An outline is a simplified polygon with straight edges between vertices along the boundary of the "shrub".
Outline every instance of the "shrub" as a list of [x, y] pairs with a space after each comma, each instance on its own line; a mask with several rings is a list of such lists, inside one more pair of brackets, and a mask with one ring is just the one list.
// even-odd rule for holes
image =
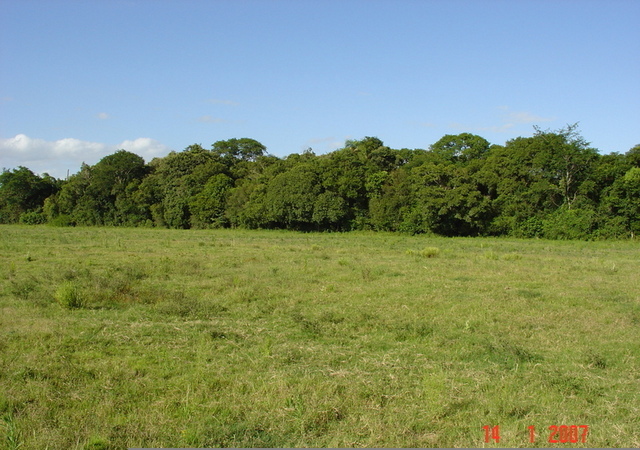
[[546, 218], [543, 222], [543, 234], [545, 238], [566, 240], [571, 239], [588, 239], [594, 225], [594, 211], [585, 209], [569, 209], [562, 207]]
[[544, 234], [545, 230], [543, 221], [537, 217], [531, 217], [518, 224], [517, 227], [512, 231], [511, 235], [514, 237], [523, 238], [539, 238]]
[[49, 225], [53, 226], [64, 227], [73, 226], [74, 224], [72, 218], [68, 215], [63, 214], [53, 218], [49, 221]]
[[41, 212], [36, 211], [27, 212], [22, 214], [19, 219], [20, 223], [30, 225], [37, 225], [46, 223], [47, 219], [45, 215]]

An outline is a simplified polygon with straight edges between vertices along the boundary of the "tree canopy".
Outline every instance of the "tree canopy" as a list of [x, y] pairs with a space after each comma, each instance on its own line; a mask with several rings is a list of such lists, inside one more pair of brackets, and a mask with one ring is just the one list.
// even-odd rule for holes
[[269, 155], [264, 144], [248, 138], [217, 141], [208, 150], [197, 143], [147, 163], [139, 156], [121, 149], [93, 166], [85, 165], [65, 181], [35, 174], [23, 166], [0, 173], [0, 223], [48, 223], [60, 225], [96, 225], [189, 228], [241, 227], [248, 228], [277, 228], [310, 231], [342, 231], [364, 229], [459, 236], [498, 235], [563, 239], [623, 238], [640, 234], [640, 144], [624, 153], [600, 154], [581, 136], [575, 124], [558, 130], [535, 129], [532, 136], [515, 138], [502, 145], [493, 145], [480, 136], [469, 133], [444, 136], [427, 149], [391, 149], [375, 136], [346, 142], [343, 147], [325, 155], [317, 155], [311, 150], [281, 158]]

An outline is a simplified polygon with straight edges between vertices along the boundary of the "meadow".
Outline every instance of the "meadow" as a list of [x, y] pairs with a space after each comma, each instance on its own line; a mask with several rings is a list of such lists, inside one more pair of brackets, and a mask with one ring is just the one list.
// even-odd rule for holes
[[[281, 231], [127, 229], [0, 225], [0, 449], [117, 449], [143, 447], [640, 447], [640, 241], [600, 242], [428, 237], [386, 233], [300, 233]], [[552, 427], [589, 426], [585, 441], [564, 435], [559, 443], [548, 442]]]

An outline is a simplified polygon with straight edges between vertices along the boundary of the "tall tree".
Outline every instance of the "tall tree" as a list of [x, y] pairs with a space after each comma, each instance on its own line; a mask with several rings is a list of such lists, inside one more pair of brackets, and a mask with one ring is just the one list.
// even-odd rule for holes
[[580, 185], [585, 179], [598, 155], [596, 150], [590, 147], [588, 142], [578, 132], [578, 125], [574, 124], [556, 131], [543, 131], [536, 127], [534, 137], [537, 153], [534, 159], [539, 167], [545, 172], [549, 181], [558, 187], [563, 204], [570, 210], [580, 192]]
[[61, 182], [46, 174], [41, 177], [35, 174], [26, 167], [21, 166], [12, 170], [4, 170], [0, 175], [0, 223], [13, 223], [18, 222], [22, 214], [39, 210], [43, 207], [46, 198], [58, 191]]
[[490, 147], [490, 143], [485, 139], [479, 136], [468, 133], [463, 133], [456, 135], [446, 135], [430, 147], [430, 150], [444, 159], [451, 162], [462, 163], [466, 163], [472, 160], [485, 157]]

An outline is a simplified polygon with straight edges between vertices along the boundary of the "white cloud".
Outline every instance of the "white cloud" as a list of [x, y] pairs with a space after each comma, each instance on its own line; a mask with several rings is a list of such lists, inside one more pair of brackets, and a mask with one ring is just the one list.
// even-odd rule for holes
[[99, 112], [96, 117], [101, 120], [106, 120], [110, 118], [110, 115], [108, 113], [104, 112]]
[[12, 138], [6, 139], [0, 139], [0, 167], [10, 169], [20, 166], [24, 166], [39, 174], [46, 173], [58, 178], [64, 178], [69, 170], [72, 174], [78, 172], [83, 162], [92, 165], [104, 157], [122, 149], [138, 154], [148, 161], [154, 157], [166, 155], [171, 149], [157, 141], [149, 138], [138, 138], [134, 140], [126, 140], [117, 145], [86, 141], [72, 138], [66, 138], [54, 141], [50, 141], [29, 137], [23, 134], [19, 134]]
[[163, 156], [169, 153], [171, 149], [158, 141], [150, 138], [138, 138], [134, 140], [126, 140], [117, 146], [117, 149], [123, 149], [143, 157], [147, 162], [154, 157]]

